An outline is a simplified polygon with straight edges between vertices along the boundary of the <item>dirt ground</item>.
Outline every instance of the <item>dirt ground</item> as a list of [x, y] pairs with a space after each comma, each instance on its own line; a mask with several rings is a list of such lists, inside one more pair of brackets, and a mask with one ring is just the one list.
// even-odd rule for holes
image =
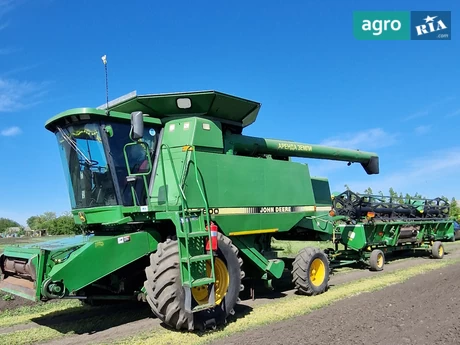
[[328, 344], [337, 343], [350, 345], [373, 344], [440, 344], [447, 345], [460, 343], [460, 278], [460, 264], [455, 264], [442, 269], [412, 278], [404, 283], [388, 287], [382, 290], [353, 297], [338, 302], [328, 307], [316, 311], [310, 314], [256, 329], [210, 343], [214, 345], [224, 345], [266, 344], [268, 339], [270, 344], [281, 344], [285, 345], [294, 344]]
[[0, 312], [6, 309], [13, 309], [17, 308], [21, 306], [30, 305], [34, 304], [34, 302], [15, 296], [1, 292], [0, 293]]

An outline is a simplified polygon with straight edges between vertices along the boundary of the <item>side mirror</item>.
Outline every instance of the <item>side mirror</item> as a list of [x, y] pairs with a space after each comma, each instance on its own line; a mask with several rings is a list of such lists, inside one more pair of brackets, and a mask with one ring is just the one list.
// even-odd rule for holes
[[132, 139], [135, 140], [139, 139], [143, 137], [144, 127], [143, 116], [143, 112], [139, 111], [137, 111], [131, 113], [131, 123], [132, 135]]

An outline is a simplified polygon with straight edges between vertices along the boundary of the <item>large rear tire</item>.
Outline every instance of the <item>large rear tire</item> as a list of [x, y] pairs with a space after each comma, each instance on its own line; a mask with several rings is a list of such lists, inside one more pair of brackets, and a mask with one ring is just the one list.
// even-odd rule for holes
[[[216, 289], [221, 279], [226, 281], [226, 291], [219, 291], [221, 296], [216, 296], [216, 300], [219, 304], [212, 308], [193, 313], [185, 312], [185, 291], [182, 287], [179, 260], [178, 241], [169, 239], [163, 243], [159, 243], [157, 251], [150, 256], [150, 265], [145, 270], [147, 278], [144, 284], [147, 294], [146, 299], [155, 315], [168, 326], [179, 330], [183, 329], [194, 330], [201, 330], [209, 326], [214, 327], [226, 323], [227, 318], [233, 311], [238, 299], [241, 288], [242, 267], [242, 259], [238, 257], [238, 250], [232, 243], [230, 239], [218, 233], [218, 248], [216, 261], [219, 261], [218, 270], [216, 264]], [[192, 301], [192, 308], [199, 303], [193, 297], [198, 295], [191, 293]], [[225, 275], [219, 278], [218, 274]]]
[[329, 277], [329, 262], [325, 253], [318, 248], [307, 247], [300, 250], [293, 263], [292, 273], [294, 286], [300, 294], [311, 296], [320, 294], [326, 291], [328, 287]]

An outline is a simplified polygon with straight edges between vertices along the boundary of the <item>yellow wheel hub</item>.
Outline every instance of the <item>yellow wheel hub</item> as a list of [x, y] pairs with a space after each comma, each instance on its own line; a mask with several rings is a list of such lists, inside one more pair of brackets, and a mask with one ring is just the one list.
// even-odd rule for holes
[[324, 262], [321, 259], [317, 258], [312, 261], [310, 268], [310, 280], [312, 284], [316, 286], [320, 286], [323, 283], [326, 276], [326, 270]]
[[[216, 258], [214, 263], [215, 275], [215, 302], [219, 305], [222, 301], [225, 296], [229, 286], [230, 281], [229, 274], [227, 268], [225, 264], [220, 258]], [[192, 294], [194, 298], [199, 305], [208, 303], [209, 297], [208, 288], [207, 284], [202, 286], [194, 287], [192, 289]], [[208, 277], [211, 277], [211, 265], [208, 260], [206, 267]]]
[[438, 252], [439, 256], [442, 256], [444, 251], [442, 246], [441, 246], [438, 248]]
[[384, 262], [383, 255], [381, 254], [379, 254], [377, 258], [377, 265], [379, 268], [383, 267], [383, 262], [384, 264], [383, 260]]

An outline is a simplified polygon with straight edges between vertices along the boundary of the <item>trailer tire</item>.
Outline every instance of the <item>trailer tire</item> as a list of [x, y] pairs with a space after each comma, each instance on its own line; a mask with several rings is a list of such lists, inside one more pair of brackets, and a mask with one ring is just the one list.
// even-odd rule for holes
[[438, 259], [442, 259], [444, 256], [444, 247], [441, 241], [435, 241], [432, 247], [432, 254], [433, 258]]
[[384, 253], [380, 250], [378, 249], [374, 249], [371, 253], [369, 260], [370, 270], [373, 271], [382, 271], [384, 267], [385, 261], [385, 257]]
[[[208, 327], [216, 327], [221, 324], [225, 324], [229, 315], [234, 313], [234, 307], [237, 302], [239, 294], [242, 289], [241, 280], [242, 272], [241, 268], [243, 260], [238, 256], [238, 250], [232, 243], [230, 239], [218, 233], [218, 258], [225, 263], [228, 272], [229, 284], [225, 295], [220, 304], [212, 308], [190, 314], [185, 309], [185, 290], [182, 286], [179, 261], [178, 241], [169, 239], [158, 245], [157, 251], [150, 256], [150, 265], [145, 270], [147, 278], [144, 284], [147, 293], [146, 299], [154, 314], [165, 324], [178, 330], [184, 329], [193, 330], [202, 330]], [[192, 295], [192, 308], [197, 304]]]
[[306, 247], [300, 250], [293, 263], [292, 270], [292, 282], [294, 283], [298, 293], [309, 296], [317, 295], [326, 291], [328, 287], [329, 277], [329, 261], [325, 253], [321, 249], [317, 248]]

